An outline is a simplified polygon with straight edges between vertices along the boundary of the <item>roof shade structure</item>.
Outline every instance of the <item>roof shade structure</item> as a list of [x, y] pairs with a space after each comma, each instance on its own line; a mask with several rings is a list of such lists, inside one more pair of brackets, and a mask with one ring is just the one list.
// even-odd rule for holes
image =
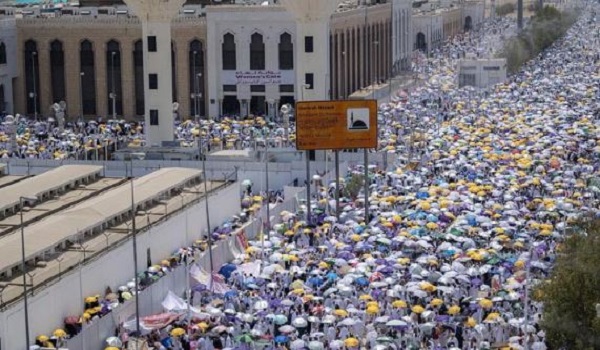
[[[68, 241], [75, 242], [87, 235], [100, 232], [107, 227], [115, 224], [131, 214], [131, 184], [127, 183], [74, 206], [66, 210], [51, 216], [24, 229], [25, 239], [25, 249], [26, 261], [40, 257], [46, 252], [50, 252]], [[144, 208], [150, 204], [158, 201], [165, 195], [176, 189], [180, 189], [191, 183], [198, 182], [201, 178], [201, 170], [183, 168], [165, 168], [133, 180], [133, 193], [136, 208]], [[0, 274], [19, 265], [21, 261], [21, 239], [20, 234], [11, 234], [0, 239]]]
[[21, 181], [15, 184], [0, 189], [0, 217], [4, 217], [9, 213], [16, 213], [19, 209], [21, 197], [34, 198], [38, 201], [42, 201], [57, 192], [64, 192], [67, 188], [76, 186], [86, 183], [99, 177], [103, 169], [103, 166], [79, 165], [66, 165], [51, 170], [41, 174]]

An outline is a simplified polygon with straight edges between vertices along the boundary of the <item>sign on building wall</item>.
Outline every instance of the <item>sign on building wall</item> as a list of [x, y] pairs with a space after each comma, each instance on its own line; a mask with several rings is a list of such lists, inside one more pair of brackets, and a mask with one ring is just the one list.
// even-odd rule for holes
[[295, 80], [295, 73], [291, 70], [278, 71], [260, 70], [249, 70], [247, 71], [222, 71], [222, 83], [225, 85], [275, 85], [294, 84]]
[[315, 101], [297, 102], [296, 107], [296, 113], [297, 137], [296, 146], [298, 150], [318, 150], [364, 148], [377, 148], [377, 100], [348, 100], [346, 101]]

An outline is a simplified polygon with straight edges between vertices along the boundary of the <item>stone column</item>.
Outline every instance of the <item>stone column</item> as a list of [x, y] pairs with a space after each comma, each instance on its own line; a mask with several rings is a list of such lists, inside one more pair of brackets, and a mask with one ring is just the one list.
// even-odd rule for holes
[[52, 95], [52, 87], [50, 51], [50, 43], [46, 40], [40, 40], [38, 43], [38, 59], [35, 67], [35, 71], [39, 71], [39, 81], [36, 82], [37, 97], [39, 100], [40, 107], [38, 111], [38, 116], [47, 116], [50, 112], [50, 106], [54, 103]]
[[[177, 80], [176, 78], [177, 86], [177, 101], [179, 104], [179, 115], [182, 120], [186, 119], [191, 116], [190, 111], [190, 96], [193, 91], [190, 89], [189, 78], [190, 73], [189, 70], [189, 42], [191, 39], [184, 35], [182, 35], [185, 39], [183, 40], [175, 34], [174, 37], [179, 38], [175, 46], [176, 72]], [[178, 33], [182, 30], [173, 28], [173, 33]], [[207, 73], [203, 72], [204, 76]]]
[[95, 77], [96, 89], [96, 114], [107, 119], [113, 118], [108, 115], [108, 91], [107, 76], [106, 43], [97, 41], [95, 41], [93, 46], [94, 50]]
[[[142, 30], [144, 70], [145, 123], [145, 137], [148, 146], [160, 145], [165, 141], [173, 141], [172, 74], [171, 43], [171, 21], [178, 13], [185, 0], [165, 0], [160, 2], [140, 0], [127, 0], [125, 1], [142, 22]], [[150, 74], [156, 74], [158, 84], [156, 89], [149, 89]], [[151, 36], [154, 40], [155, 48], [148, 47]], [[155, 112], [159, 119], [154, 121], [151, 117]]]
[[80, 65], [79, 58], [80, 58], [78, 41], [73, 40], [63, 42], [65, 69], [66, 94], [67, 112], [66, 121], [71, 121], [76, 119], [79, 115], [81, 110], [80, 91]]
[[121, 42], [121, 74], [122, 94], [123, 114], [125, 118], [133, 118], [135, 115], [135, 74], [133, 56], [134, 42], [126, 39]]

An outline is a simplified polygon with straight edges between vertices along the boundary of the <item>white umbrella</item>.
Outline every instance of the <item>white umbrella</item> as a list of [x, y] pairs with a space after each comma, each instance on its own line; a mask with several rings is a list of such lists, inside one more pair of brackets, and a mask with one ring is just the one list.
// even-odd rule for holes
[[342, 349], [344, 346], [344, 342], [341, 340], [333, 340], [329, 345], [330, 348], [335, 350], [336, 349]]
[[106, 338], [106, 342], [107, 346], [111, 347], [115, 347], [119, 348], [123, 345], [122, 344], [121, 340], [117, 337], [113, 337]]
[[324, 349], [324, 345], [322, 342], [318, 341], [311, 341], [310, 343], [309, 341], [308, 348], [311, 350], [322, 350]]
[[306, 319], [299, 317], [292, 321], [292, 325], [297, 328], [302, 328], [307, 327], [308, 323]]
[[335, 323], [336, 318], [335, 317], [334, 315], [326, 315], [321, 322], [326, 324], [330, 324]]
[[306, 344], [302, 339], [298, 339], [291, 342], [290, 347], [291, 349], [295, 350], [299, 350], [304, 348]]
[[377, 317], [374, 321], [376, 322], [374, 323], [385, 323], [389, 321], [389, 316], [381, 316]]
[[285, 334], [293, 333], [293, 332], [297, 330], [293, 327], [289, 325], [286, 325], [279, 327], [279, 331]]
[[409, 325], [405, 322], [401, 320], [391, 320], [386, 323], [386, 326], [393, 327], [399, 327], [405, 326]]
[[339, 325], [346, 326], [352, 326], [356, 324], [356, 320], [355, 320], [351, 318], [347, 318], [345, 319], [339, 323]]
[[268, 302], [264, 300], [260, 300], [254, 303], [254, 309], [259, 310], [263, 310], [268, 308]]

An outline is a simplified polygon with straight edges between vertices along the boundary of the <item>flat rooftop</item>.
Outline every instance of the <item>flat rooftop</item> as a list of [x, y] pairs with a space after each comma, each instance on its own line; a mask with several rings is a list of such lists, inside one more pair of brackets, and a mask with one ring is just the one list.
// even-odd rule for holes
[[[124, 178], [101, 178], [97, 182], [83, 186], [24, 211], [27, 270], [33, 288], [43, 288], [49, 281], [57, 278], [66, 271], [77, 266], [82, 261], [82, 254], [88, 259], [94, 259], [98, 254], [111, 249], [119, 243], [130, 238], [131, 216], [131, 181]], [[205, 193], [200, 171], [195, 169], [175, 168], [164, 168], [133, 181], [134, 199], [136, 206], [135, 220], [138, 231], [142, 231], [204, 197]], [[18, 227], [19, 215], [15, 214], [0, 221], [0, 270], [4, 271], [0, 282], [1, 302], [5, 304], [16, 301], [22, 297], [22, 272], [20, 268], [21, 243]], [[207, 184], [209, 192], [228, 186], [229, 182], [211, 181]], [[41, 219], [35, 219], [47, 210], [51, 211], [65, 206], [69, 208], [54, 212]], [[2, 235], [4, 229], [12, 232]], [[88, 227], [88, 233], [84, 232], [83, 227]]]

